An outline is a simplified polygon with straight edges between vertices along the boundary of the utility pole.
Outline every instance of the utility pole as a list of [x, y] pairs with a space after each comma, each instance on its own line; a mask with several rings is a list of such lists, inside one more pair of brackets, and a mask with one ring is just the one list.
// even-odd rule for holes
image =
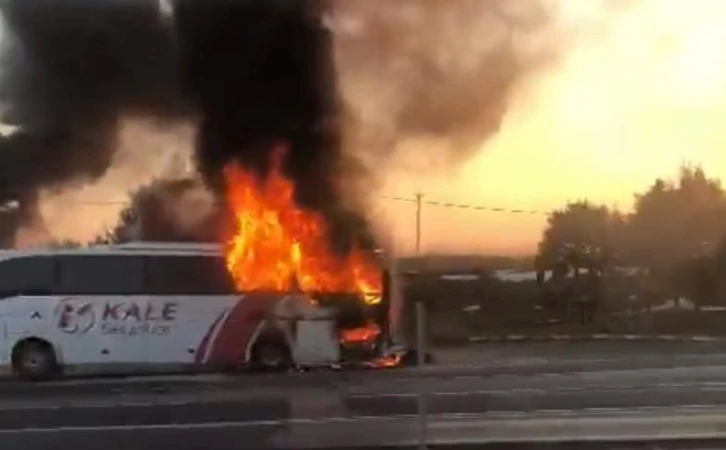
[[[417, 366], [421, 369], [425, 363], [426, 359], [426, 339], [425, 306], [421, 298], [416, 300], [416, 334], [417, 356]], [[428, 423], [427, 393], [422, 383], [422, 389], [418, 394], [417, 408], [419, 423], [419, 435], [418, 450], [427, 450], [427, 421]], [[416, 199], [415, 252], [418, 257], [421, 251], [421, 223], [422, 201], [423, 195], [419, 190], [415, 197]]]
[[423, 195], [420, 191], [416, 193], [416, 221], [415, 240], [416, 238], [415, 245], [415, 251], [418, 256], [420, 254], [421, 236], [421, 221], [422, 201]]

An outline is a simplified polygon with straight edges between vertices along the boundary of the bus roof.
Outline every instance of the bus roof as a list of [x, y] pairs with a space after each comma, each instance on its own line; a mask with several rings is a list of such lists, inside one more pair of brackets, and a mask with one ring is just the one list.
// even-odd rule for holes
[[80, 255], [96, 255], [105, 254], [126, 255], [130, 254], [141, 255], [175, 255], [179, 256], [194, 255], [221, 256], [223, 252], [222, 245], [215, 243], [160, 242], [131, 242], [122, 244], [100, 245], [94, 245], [86, 247], [58, 247], [54, 248], [42, 247], [23, 249], [14, 249], [0, 250], [0, 260], [4, 260], [26, 256]]

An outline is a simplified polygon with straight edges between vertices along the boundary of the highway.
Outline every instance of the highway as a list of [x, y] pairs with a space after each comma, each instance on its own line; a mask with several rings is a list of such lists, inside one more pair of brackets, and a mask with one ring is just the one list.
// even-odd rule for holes
[[493, 364], [436, 365], [420, 370], [339, 373], [331, 372], [273, 375], [174, 377], [132, 380], [81, 380], [41, 385], [3, 384], [0, 388], [0, 448], [49, 449], [76, 445], [80, 448], [137, 449], [173, 446], [177, 450], [231, 448], [303, 448], [352, 446], [410, 445], [420, 432], [417, 415], [420, 401], [424, 401], [428, 417], [427, 439], [442, 445], [487, 439], [499, 445], [530, 439], [575, 442], [591, 435], [639, 439], [673, 438], [726, 437], [726, 361], [718, 353], [642, 356], [639, 364], [629, 364], [631, 356], [553, 358], [527, 363], [522, 355]]
[[471, 376], [486, 377], [548, 373], [593, 372], [601, 370], [626, 370], [680, 367], [726, 366], [726, 343], [689, 343], [599, 342], [481, 344], [465, 348], [436, 350], [436, 363], [423, 368], [402, 368], [380, 371], [372, 371], [293, 373], [272, 376], [251, 374], [231, 375], [161, 376], [84, 378], [38, 384], [0, 381], [0, 398], [35, 396], [51, 396], [57, 393], [80, 395], [100, 395], [145, 392], [161, 393], [224, 387], [236, 388], [249, 386], [296, 387], [315, 387], [333, 382], [366, 382], [382, 378], [386, 380], [403, 378], [438, 377], [450, 378]]

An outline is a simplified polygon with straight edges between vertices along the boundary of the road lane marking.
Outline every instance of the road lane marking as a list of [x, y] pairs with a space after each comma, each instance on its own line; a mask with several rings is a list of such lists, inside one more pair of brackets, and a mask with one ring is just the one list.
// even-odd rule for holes
[[30, 433], [42, 433], [47, 434], [75, 432], [122, 431], [155, 430], [203, 429], [242, 428], [266, 426], [294, 425], [339, 423], [352, 423], [362, 421], [394, 421], [417, 418], [415, 415], [398, 415], [396, 416], [361, 416], [316, 418], [306, 419], [302, 418], [273, 420], [237, 421], [217, 422], [183, 423], [132, 425], [86, 426], [75, 426], [46, 428], [32, 427], [12, 429], [0, 429], [0, 435]]
[[[174, 401], [161, 405], [164, 406], [189, 406], [194, 404], [194, 403], [186, 401]], [[156, 404], [155, 406], [160, 406], [160, 404]]]
[[[514, 394], [538, 396], [556, 394], [576, 394], [580, 392], [594, 393], [592, 391], [609, 392], [628, 392], [645, 389], [693, 389], [697, 392], [714, 392], [726, 390], [726, 383], [707, 383], [699, 384], [677, 383], [661, 383], [650, 386], [622, 386], [592, 385], [580, 387], [555, 387], [548, 389], [520, 388], [508, 389], [482, 389], [455, 391], [435, 391], [425, 394], [430, 397], [450, 397], [454, 398], [475, 395], [510, 395]], [[73, 409], [104, 409], [117, 407], [140, 408], [198, 405], [217, 403], [233, 403], [241, 400], [232, 396], [228, 396], [221, 398], [196, 398], [181, 400], [140, 401], [82, 402], [75, 403], [71, 401], [60, 404], [37, 404], [25, 405], [21, 404], [0, 406], [0, 411], [5, 412], [15, 411]], [[340, 408], [340, 402], [344, 399], [355, 399], [416, 398], [421, 394], [417, 392], [345, 393], [330, 392], [323, 396], [315, 395], [306, 398], [302, 403], [302, 411], [306, 410], [312, 405], [317, 405], [321, 402], [329, 404], [326, 406]], [[298, 400], [304, 400], [298, 395], [293, 395], [287, 400], [294, 400], [292, 404], [298, 404]]]
[[[388, 422], [417, 419], [418, 415], [410, 414], [385, 416], [371, 416], [367, 415], [343, 417], [301, 418], [269, 420], [211, 422], [128, 425], [48, 427], [32, 427], [9, 429], [0, 429], [0, 435], [40, 433], [47, 434], [54, 434], [74, 432], [125, 431], [154, 430], [207, 429], [244, 428], [266, 426], [279, 426], [351, 423], [367, 421]], [[590, 413], [627, 415], [631, 416], [646, 412], [693, 413], [693, 407], [698, 406], [700, 410], [705, 411], [710, 409], [722, 411], [724, 405], [687, 405], [691, 407], [647, 407], [625, 408], [587, 408], [583, 410], [573, 409], [509, 410], [494, 411], [487, 413], [450, 413], [438, 414], [429, 416], [431, 421], [453, 421], [465, 419], [475, 420], [480, 419], [515, 418], [530, 417], [536, 420], [538, 415], [544, 418], [548, 416], [579, 416]]]
[[345, 395], [337, 390], [323, 389], [315, 389], [317, 390], [305, 391], [294, 393], [288, 399], [291, 411], [291, 417], [296, 418], [300, 417], [307, 418], [313, 416], [322, 417], [333, 412], [342, 415], [346, 412], [345, 403]]
[[583, 410], [587, 412], [603, 413], [603, 412], [607, 413], [608, 412], [616, 412], [624, 408], [612, 407], [587, 407], [583, 409]]
[[[621, 391], [649, 388], [692, 388], [710, 392], [722, 390], [726, 390], [726, 382], [710, 381], [703, 382], [686, 382], [648, 383], [620, 386], [609, 384], [587, 384], [578, 387], [570, 386], [562, 386], [537, 389], [531, 388], [481, 389], [470, 391], [447, 391], [433, 392], [428, 395], [451, 396], [460, 396], [472, 394], [504, 395], [514, 393], [538, 395], [544, 392], [548, 393], [557, 392], [574, 392], [598, 390], [607, 391]], [[489, 381], [493, 379], [509, 379], [516, 378], [520, 379], [522, 384], [526, 384], [526, 380], [537, 380], [542, 374], [536, 374], [532, 376], [509, 375], [493, 376], [465, 376], [441, 379], [433, 378], [403, 378], [403, 380], [436, 384], [446, 383], [452, 380], [476, 380]], [[95, 403], [85, 404], [73, 403], [61, 405], [25, 406], [0, 406], [0, 411], [39, 409], [76, 408], [106, 408], [120, 406], [115, 402], [108, 403]], [[349, 393], [349, 397], [357, 398], [374, 397], [409, 397], [418, 395], [413, 393], [397, 393], [375, 392], [375, 386], [371, 386], [372, 393], [365, 393], [367, 389], [363, 386], [364, 393]], [[667, 369], [651, 369], [638, 371], [637, 375], [648, 374], [658, 374], [661, 379], [669, 372], [685, 370], [687, 368], [671, 368]], [[726, 373], [726, 367], [720, 366], [705, 366], [694, 368], [688, 368], [688, 372], [700, 372], [705, 369], [712, 371], [717, 368], [720, 373]], [[580, 374], [588, 374], [606, 377], [613, 374], [624, 374], [633, 375], [633, 371], [609, 371], [604, 373], [590, 372], [580, 372]], [[181, 402], [142, 402], [147, 406], [162, 406], [179, 404]], [[577, 377], [571, 373], [549, 374], [545, 379], [558, 375], [564, 379]], [[183, 404], [206, 403], [193, 399]], [[360, 390], [359, 386], [353, 386], [352, 391]], [[351, 389], [343, 388], [343, 392], [350, 392]], [[230, 389], [231, 393], [238, 391]], [[372, 380], [374, 384], [379, 382]], [[239, 392], [247, 392], [246, 389]]]
[[[709, 383], [658, 383], [656, 384], [632, 385], [621, 386], [615, 385], [585, 385], [580, 387], [562, 386], [543, 388], [483, 389], [444, 391], [434, 391], [426, 394], [430, 396], [449, 396], [456, 397], [472, 395], [497, 395], [520, 394], [542, 395], [556, 393], [573, 393], [598, 391], [605, 392], [611, 392], [667, 389], [691, 389], [704, 392], [719, 392], [726, 391], [726, 384], [720, 383], [715, 384]], [[383, 392], [351, 393], [346, 396], [349, 398], [395, 398], [416, 397], [420, 393], [415, 392]]]

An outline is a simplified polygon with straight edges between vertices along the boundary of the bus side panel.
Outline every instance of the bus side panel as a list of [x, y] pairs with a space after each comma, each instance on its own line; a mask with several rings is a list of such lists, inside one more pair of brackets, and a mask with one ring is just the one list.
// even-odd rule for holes
[[[217, 317], [200, 342], [194, 358], [195, 364], [217, 367], [242, 364], [247, 362], [250, 347], [255, 337], [270, 311], [281, 298], [275, 295], [268, 295], [248, 294], [250, 295], [239, 296], [232, 302], [229, 308]], [[199, 305], [201, 309], [206, 305]]]
[[[220, 366], [244, 362], [244, 358], [254, 332], [258, 327], [270, 302], [266, 300], [254, 302], [239, 294], [211, 296], [206, 295], [184, 296], [163, 295], [38, 297], [34, 302], [22, 297], [13, 303], [3, 302], [6, 319], [2, 324], [7, 344], [2, 358], [8, 360], [12, 344], [25, 337], [39, 337], [54, 345], [59, 362], [72, 372], [105, 371], [152, 371], [204, 365]], [[34, 319], [29, 319], [37, 312], [41, 314]]]
[[54, 345], [52, 328], [55, 302], [47, 297], [20, 296], [3, 299], [0, 303], [0, 322], [2, 337], [0, 348], [0, 365], [9, 367], [11, 363], [11, 355], [16, 343], [28, 338], [40, 338]]
[[[198, 296], [176, 295], [166, 296], [152, 297], [153, 301], [161, 304], [162, 311], [166, 310], [169, 317], [173, 314], [175, 319], [169, 327], [157, 333], [149, 335], [146, 343], [149, 360], [152, 364], [165, 365], [198, 365], [206, 363], [205, 358], [209, 350], [215, 345], [220, 330], [225, 327], [231, 312], [239, 300], [240, 295], [204, 295]], [[204, 344], [205, 348], [201, 349]]]
[[62, 364], [72, 366], [95, 366], [141, 364], [149, 363], [146, 348], [147, 335], [155, 329], [149, 319], [156, 312], [155, 305], [150, 305], [147, 296], [65, 296], [57, 300], [51, 334], [52, 341], [59, 349]]
[[231, 295], [210, 296], [206, 295], [186, 296], [160, 295], [125, 296], [69, 296], [45, 300], [42, 304], [47, 305], [43, 328], [34, 333], [26, 328], [22, 328], [22, 336], [33, 334], [48, 340], [56, 347], [61, 364], [80, 369], [84, 366], [94, 370], [105, 367], [109, 370], [134, 369], [138, 366], [156, 366], [160, 369], [183, 365], [204, 365], [219, 366], [243, 363], [253, 336], [265, 316], [265, 312], [276, 299], [267, 297], [258, 299], [253, 296]]
[[59, 362], [73, 372], [129, 370], [144, 370], [142, 366], [218, 366], [243, 363], [252, 340], [271, 302], [269, 299], [252, 299], [238, 295], [219, 296], [101, 296], [23, 297], [7, 299], [0, 303], [0, 373], [10, 366], [10, 355], [15, 344], [25, 338], [41, 338], [52, 344]]

